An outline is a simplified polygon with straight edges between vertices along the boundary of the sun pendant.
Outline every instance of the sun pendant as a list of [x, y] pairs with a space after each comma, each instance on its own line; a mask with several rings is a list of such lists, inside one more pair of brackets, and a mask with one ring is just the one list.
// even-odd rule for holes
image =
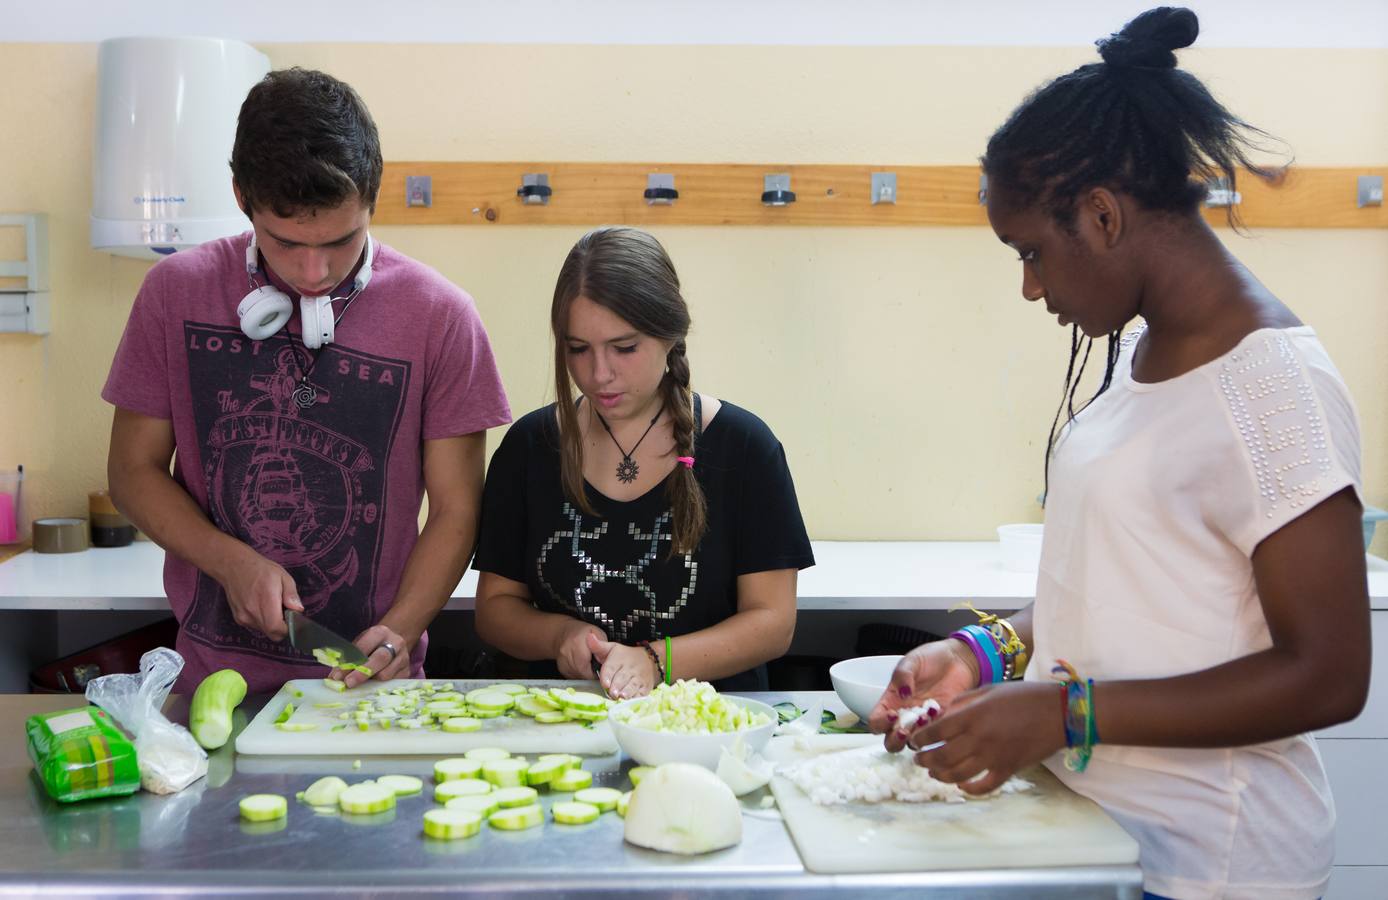
[[617, 477], [622, 483], [630, 483], [634, 481], [639, 472], [639, 466], [629, 457], [624, 457], [622, 461], [618, 464], [616, 471]]
[[317, 393], [314, 387], [302, 381], [292, 392], [292, 399], [300, 409], [307, 409], [313, 406], [317, 400]]

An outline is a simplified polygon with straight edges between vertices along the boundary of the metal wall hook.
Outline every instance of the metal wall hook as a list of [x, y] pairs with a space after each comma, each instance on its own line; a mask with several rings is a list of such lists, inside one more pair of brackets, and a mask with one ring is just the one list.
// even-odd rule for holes
[[1383, 177], [1378, 175], [1362, 175], [1357, 177], [1357, 208], [1383, 205]]
[[764, 205], [778, 207], [787, 205], [796, 201], [796, 195], [790, 190], [792, 177], [788, 174], [764, 175], [764, 190], [761, 196], [761, 201]]
[[871, 173], [871, 205], [888, 204], [895, 204], [897, 200], [897, 177], [895, 173], [889, 172]]
[[432, 206], [432, 177], [427, 176], [406, 176], [406, 207], [423, 207], [427, 208]]
[[647, 187], [643, 195], [649, 205], [673, 205], [679, 194], [674, 185], [675, 176], [671, 174], [649, 174], [647, 178]]
[[523, 174], [522, 184], [517, 190], [517, 195], [526, 205], [547, 205], [553, 192], [549, 184], [548, 174]]

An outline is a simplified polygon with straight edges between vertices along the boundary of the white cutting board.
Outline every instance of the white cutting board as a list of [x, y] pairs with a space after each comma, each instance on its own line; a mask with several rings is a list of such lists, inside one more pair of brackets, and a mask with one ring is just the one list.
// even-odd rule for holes
[[[1138, 844], [1096, 804], [1065, 787], [1050, 772], [1039, 766], [1020, 774], [1036, 786], [1030, 791], [963, 803], [859, 803], [830, 806], [816, 806], [800, 788], [779, 775], [772, 779], [771, 789], [807, 870], [829, 874], [992, 868], [1134, 864], [1138, 858]], [[763, 754], [779, 765], [817, 755], [881, 742], [881, 735], [820, 735], [809, 738], [773, 737]]]
[[[320, 679], [291, 680], [268, 702], [236, 739], [235, 749], [238, 754], [287, 756], [453, 755], [478, 747], [498, 747], [516, 753], [559, 752], [600, 755], [615, 753], [619, 748], [607, 721], [599, 721], [589, 727], [576, 723], [546, 725], [521, 715], [483, 719], [480, 731], [455, 733], [423, 729], [373, 728], [363, 732], [350, 723], [348, 728], [332, 732], [333, 727], [344, 723], [338, 714], [355, 709], [357, 700], [371, 698], [384, 683], [396, 688], [417, 685], [419, 681], [395, 680], [387, 683], [372, 681], [343, 692], [330, 691]], [[318, 724], [312, 731], [282, 731], [273, 724], [275, 719], [290, 701], [296, 706], [291, 721]], [[552, 681], [514, 682], [543, 687], [560, 686], [603, 694], [596, 682]], [[495, 681], [455, 680], [450, 682], [460, 693], [492, 685]], [[344, 702], [343, 707], [319, 709], [313, 703]], [[303, 697], [294, 696], [295, 691], [302, 691]]]

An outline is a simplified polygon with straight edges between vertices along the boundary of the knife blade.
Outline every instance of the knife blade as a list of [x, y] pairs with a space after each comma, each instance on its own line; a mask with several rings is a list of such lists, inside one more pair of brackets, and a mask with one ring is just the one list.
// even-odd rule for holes
[[291, 609], [286, 609], [285, 616], [291, 646], [298, 651], [309, 653], [318, 649], [336, 651], [340, 656], [342, 662], [360, 665], [365, 665], [367, 657], [357, 646], [329, 629], [315, 622], [303, 614]]
[[598, 683], [600, 689], [605, 697], [612, 699], [606, 688], [601, 681], [601, 665], [595, 657], [590, 657], [591, 666], [594, 676]]

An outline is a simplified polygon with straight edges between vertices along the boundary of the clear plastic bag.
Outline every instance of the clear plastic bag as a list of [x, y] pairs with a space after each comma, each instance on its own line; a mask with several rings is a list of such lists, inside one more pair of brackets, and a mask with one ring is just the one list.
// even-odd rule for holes
[[139, 674], [116, 674], [98, 677], [87, 684], [86, 696], [89, 702], [102, 708], [133, 735], [143, 789], [154, 793], [167, 794], [179, 792], [206, 774], [208, 763], [206, 754], [187, 729], [171, 722], [162, 714], [161, 709], [184, 663], [180, 655], [168, 648], [157, 648], [146, 653], [141, 659]]

